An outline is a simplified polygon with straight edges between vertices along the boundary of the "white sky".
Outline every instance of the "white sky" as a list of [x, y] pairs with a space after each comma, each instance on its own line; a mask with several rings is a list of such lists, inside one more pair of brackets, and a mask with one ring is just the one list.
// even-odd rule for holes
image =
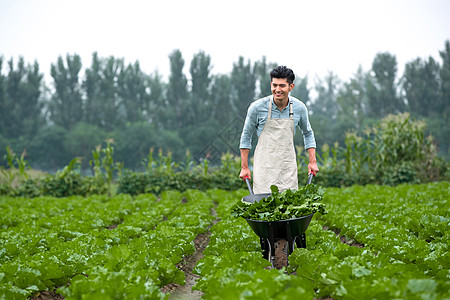
[[12, 57], [16, 64], [19, 56], [23, 56], [27, 63], [33, 63], [36, 59], [49, 82], [50, 64], [57, 62], [57, 57], [75, 53], [81, 56], [84, 69], [90, 66], [92, 53], [97, 51], [100, 57], [112, 56], [125, 59], [126, 63], [140, 62], [142, 69], [149, 74], [157, 70], [167, 79], [169, 72], [169, 54], [175, 49], [180, 49], [185, 60], [185, 75], [189, 73], [189, 64], [194, 54], [202, 50], [211, 56], [213, 68], [211, 72], [225, 74], [231, 72], [233, 63], [241, 56], [254, 62], [266, 56], [268, 61], [289, 66], [300, 77], [308, 75], [311, 81], [315, 78], [324, 76], [331, 70], [343, 80], [348, 80], [361, 64], [364, 71], [369, 70], [376, 53], [388, 52], [396, 56], [400, 73], [404, 64], [418, 57], [425, 58], [432, 56], [440, 62], [439, 52], [444, 49], [445, 41], [450, 39], [450, 0], [307, 0], [271, 0], [168, 0], [148, 1], [128, 0], [124, 1], [100, 0], [0, 0], [0, 54], [4, 57], [3, 74], [7, 72], [7, 63]]

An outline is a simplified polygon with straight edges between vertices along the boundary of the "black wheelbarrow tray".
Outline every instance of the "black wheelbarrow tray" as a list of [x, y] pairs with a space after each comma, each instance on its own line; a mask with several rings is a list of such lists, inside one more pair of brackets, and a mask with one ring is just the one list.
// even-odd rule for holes
[[[296, 218], [285, 220], [269, 221], [255, 220], [244, 218], [253, 230], [260, 238], [261, 247], [263, 251], [263, 256], [273, 263], [275, 255], [275, 242], [282, 240], [286, 240], [288, 243], [287, 257], [294, 251], [295, 244], [299, 248], [306, 248], [306, 237], [305, 233], [314, 214], [312, 213], [307, 215]], [[253, 190], [250, 183], [249, 178], [246, 178], [246, 182], [250, 192], [250, 195], [243, 197], [242, 201], [250, 203], [257, 202], [264, 198], [271, 196], [271, 193], [253, 194]], [[310, 174], [308, 178], [308, 184], [311, 183], [313, 174]]]

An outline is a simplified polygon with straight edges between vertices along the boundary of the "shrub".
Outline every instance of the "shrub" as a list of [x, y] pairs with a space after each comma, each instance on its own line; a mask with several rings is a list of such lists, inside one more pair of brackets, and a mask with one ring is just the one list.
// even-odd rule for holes
[[[372, 184], [395, 185], [402, 183], [418, 183], [439, 180], [448, 180], [448, 162], [437, 157], [432, 137], [424, 137], [425, 122], [412, 120], [408, 113], [396, 115], [389, 115], [373, 126], [367, 129], [361, 134], [350, 132], [346, 133], [345, 148], [341, 148], [336, 145], [331, 148], [325, 144], [317, 154], [320, 172], [316, 182], [323, 185], [336, 187], [357, 184]], [[308, 161], [307, 155], [303, 152], [299, 157], [300, 162], [306, 165]]]
[[122, 193], [134, 195], [142, 193], [152, 193], [159, 194], [164, 191], [171, 190], [185, 191], [189, 189], [205, 190], [213, 188], [217, 188], [225, 190], [233, 190], [246, 187], [243, 181], [236, 175], [216, 171], [206, 175], [199, 173], [178, 172], [162, 174], [158, 172], [146, 173], [138, 173], [128, 170], [123, 172], [122, 176], [118, 180], [118, 186], [117, 193]]

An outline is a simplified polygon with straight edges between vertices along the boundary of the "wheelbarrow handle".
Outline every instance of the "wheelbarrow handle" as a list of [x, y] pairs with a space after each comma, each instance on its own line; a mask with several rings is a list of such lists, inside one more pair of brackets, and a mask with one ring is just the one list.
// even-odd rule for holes
[[250, 195], [253, 195], [254, 193], [250, 182], [250, 178], [251, 177], [247, 176], [244, 178], [250, 193]]
[[[253, 195], [254, 193], [251, 185], [249, 176], [247, 176], [244, 178], [247, 185], [248, 189], [250, 193], [250, 195]], [[307, 184], [311, 184], [312, 180], [314, 176], [314, 174], [313, 173], [309, 173], [308, 178]]]
[[311, 184], [312, 180], [314, 176], [315, 175], [311, 172], [310, 174], [309, 172], [308, 178], [307, 185], [310, 184]]

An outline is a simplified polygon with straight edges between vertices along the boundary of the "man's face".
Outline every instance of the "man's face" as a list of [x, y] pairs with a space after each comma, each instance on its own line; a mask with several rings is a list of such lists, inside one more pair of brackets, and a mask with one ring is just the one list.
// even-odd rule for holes
[[280, 102], [284, 102], [288, 100], [288, 95], [294, 86], [294, 84], [289, 84], [286, 78], [273, 78], [271, 83], [271, 87], [272, 93], [274, 97], [274, 100]]

